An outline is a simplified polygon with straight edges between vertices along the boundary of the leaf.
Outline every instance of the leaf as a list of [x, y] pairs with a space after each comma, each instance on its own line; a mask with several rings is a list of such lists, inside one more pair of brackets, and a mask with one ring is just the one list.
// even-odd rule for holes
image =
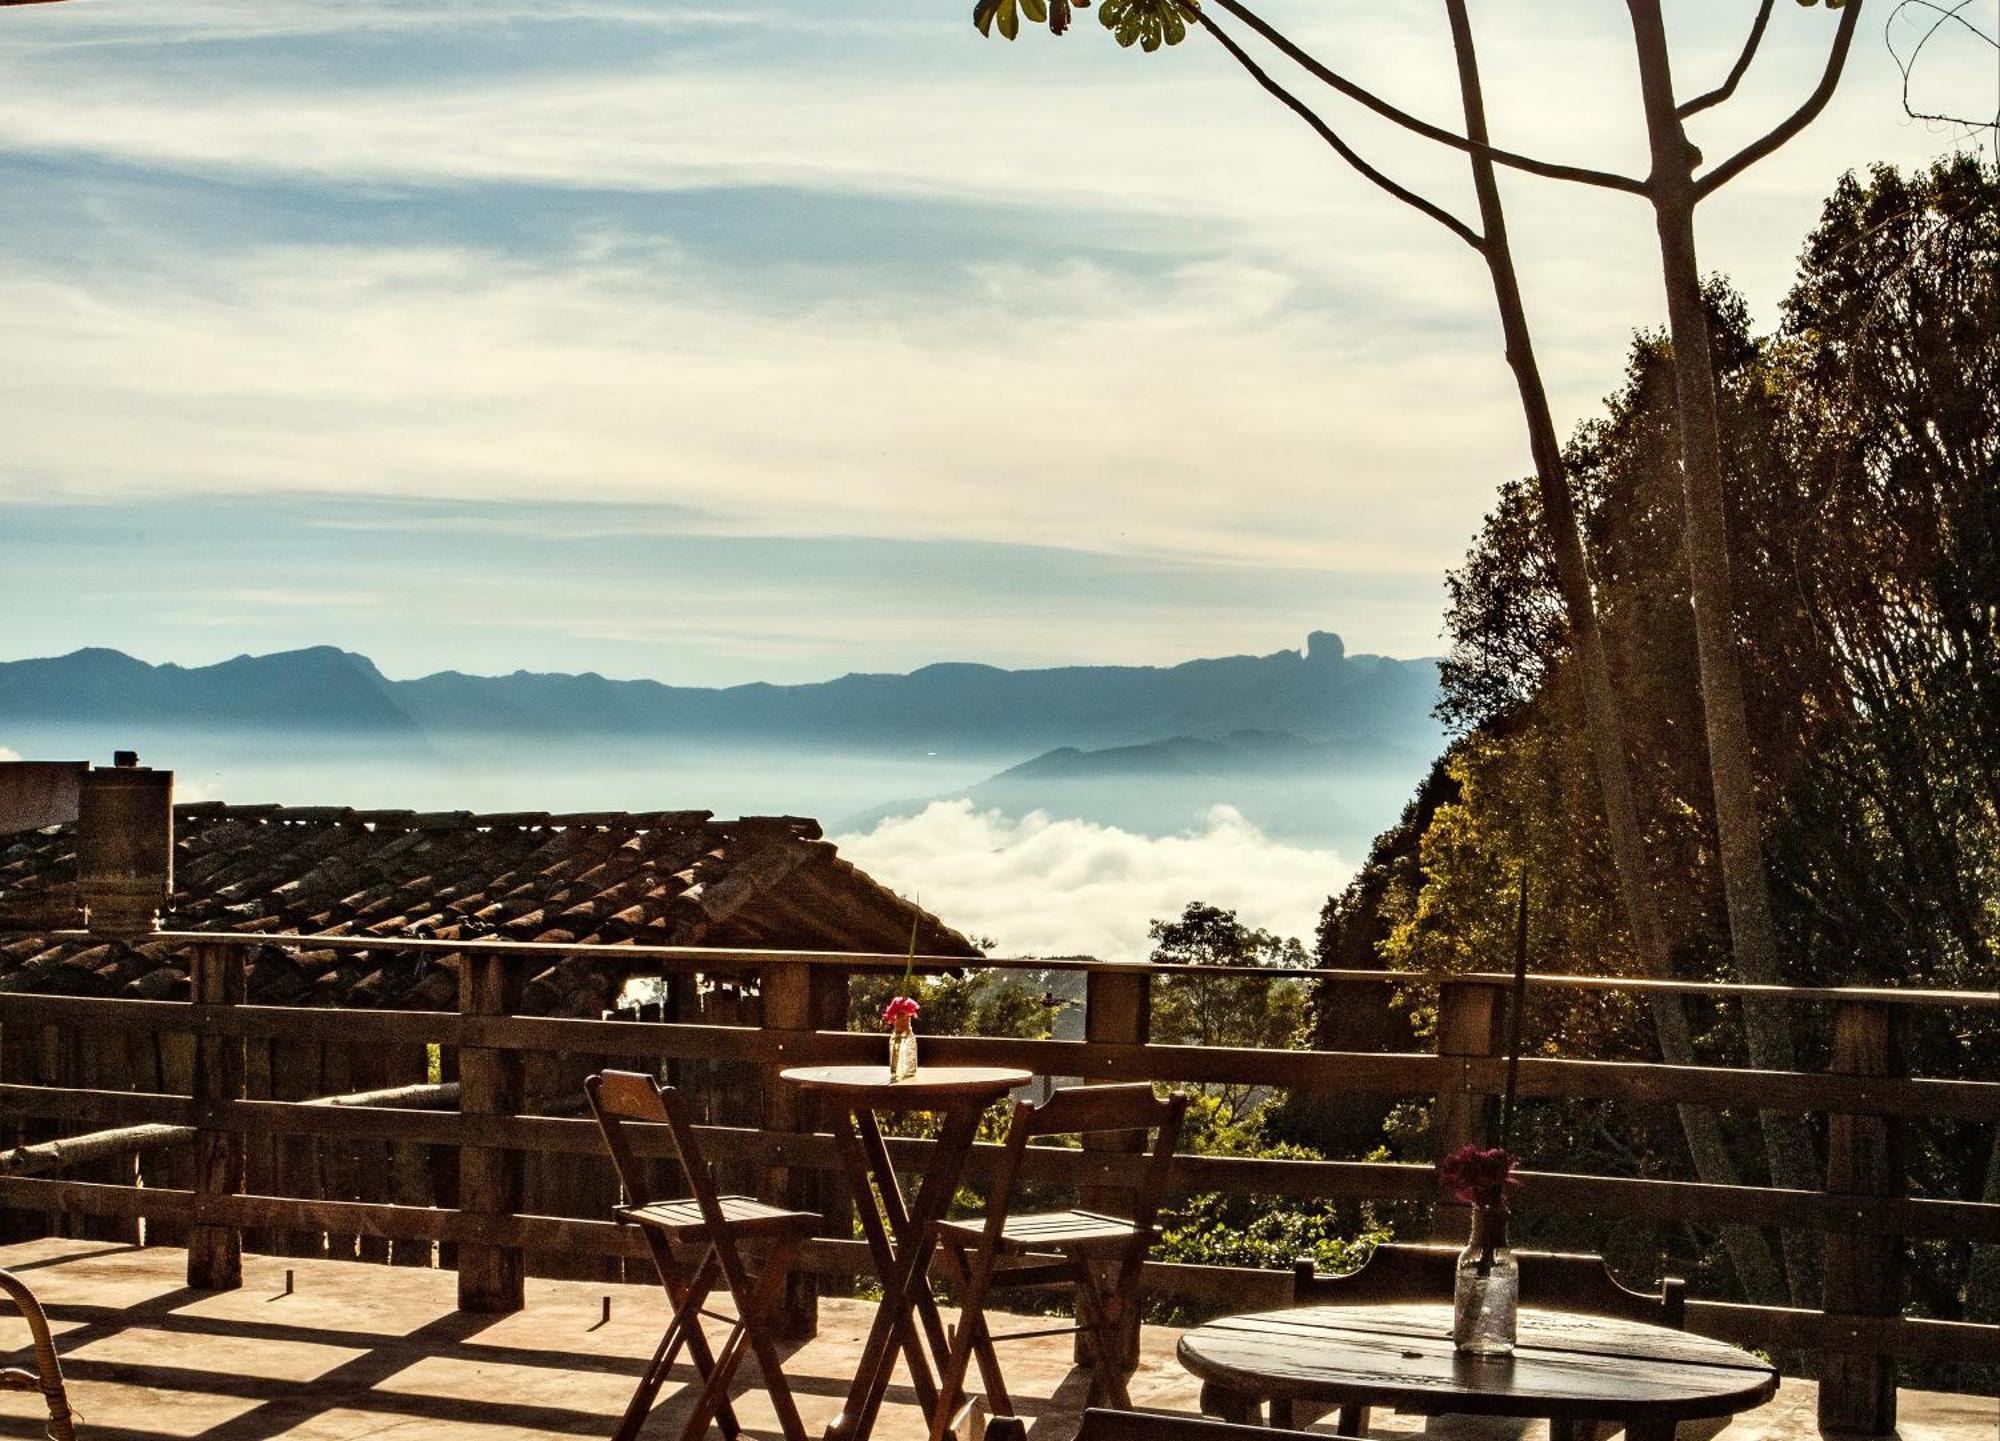
[[1128, 14], [1118, 25], [1116, 32], [1116, 40], [1120, 46], [1129, 48], [1138, 38], [1140, 22], [1137, 16]]
[[1163, 16], [1163, 24], [1165, 43], [1169, 45], [1177, 45], [1185, 38], [1186, 30], [1185, 24], [1177, 10], [1169, 8]]
[[1019, 28], [1019, 15], [1016, 0], [1000, 0], [998, 15], [998, 25], [1003, 37], [1010, 41], [1017, 37]]
[[1031, 24], [1047, 24], [1048, 12], [1045, 0], [1019, 0], [1020, 8]]
[[977, 0], [973, 14], [973, 21], [982, 36], [990, 36], [992, 22], [999, 6], [1000, 0]]

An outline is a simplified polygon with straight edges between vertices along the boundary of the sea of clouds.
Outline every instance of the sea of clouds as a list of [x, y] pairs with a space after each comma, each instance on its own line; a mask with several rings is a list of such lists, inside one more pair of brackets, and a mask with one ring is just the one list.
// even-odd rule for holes
[[1216, 805], [1198, 829], [1172, 836], [1151, 836], [1079, 819], [1057, 819], [1040, 810], [1015, 819], [962, 799], [934, 802], [918, 815], [883, 820], [871, 830], [834, 837], [844, 857], [968, 935], [990, 937], [1004, 955], [1091, 955], [1103, 959], [1144, 960], [1151, 949], [1146, 930], [1152, 920], [1177, 916], [1189, 901], [1200, 900], [1235, 910], [1243, 922], [1311, 943], [1321, 906], [1349, 880], [1354, 868], [1334, 852], [1275, 841], [1230, 806]]

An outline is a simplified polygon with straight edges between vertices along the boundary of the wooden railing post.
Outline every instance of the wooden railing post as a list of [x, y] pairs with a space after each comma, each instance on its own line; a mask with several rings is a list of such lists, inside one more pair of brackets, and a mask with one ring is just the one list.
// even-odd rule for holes
[[[1504, 1055], [1505, 988], [1496, 982], [1452, 980], [1441, 985], [1434, 1042], [1439, 1058], [1488, 1058]], [[1494, 1144], [1493, 1124], [1497, 1106], [1494, 1096], [1477, 1092], [1461, 1079], [1443, 1082], [1435, 1099], [1430, 1125], [1433, 1159], [1440, 1159], [1466, 1143]], [[1433, 1235], [1441, 1240], [1462, 1239], [1469, 1227], [1465, 1207], [1442, 1199], [1433, 1212]]]
[[[524, 1251], [519, 1247], [467, 1241], [457, 1247], [459, 1310], [480, 1313], [506, 1313], [520, 1310], [524, 1304]], [[523, 1187], [523, 1157], [512, 1149], [465, 1146], [459, 1152], [459, 1209], [470, 1219], [507, 1217], [519, 1210]], [[522, 1105], [524, 1067], [519, 1052], [467, 1043], [459, 1049], [460, 1112], [469, 1115], [514, 1115]], [[520, 992], [520, 962], [488, 953], [468, 953], [461, 958], [459, 1009], [463, 1018], [505, 1015], [517, 1008]]]
[[[192, 1087], [196, 1124], [194, 1147], [194, 1185], [197, 1206], [209, 1197], [240, 1195], [244, 1185], [245, 1153], [243, 1136], [221, 1115], [224, 1108], [244, 1097], [245, 1043], [241, 1036], [221, 1034], [205, 1023], [196, 1032]], [[242, 1286], [242, 1239], [239, 1227], [202, 1220], [189, 1228], [187, 1239], [187, 1284], [194, 1290], [232, 1290]], [[245, 999], [246, 975], [242, 950], [217, 944], [193, 947], [190, 959], [190, 994], [192, 1002], [205, 1007], [228, 1007]]]
[[[1097, 969], [1086, 973], [1085, 1040], [1093, 1044], [1146, 1044], [1150, 1041], [1151, 968], [1136, 964], [1128, 969]], [[1127, 1366], [1137, 1365], [1139, 1342], [1139, 1318], [1135, 1310], [1120, 1327], [1119, 1352]], [[1082, 1187], [1079, 1200], [1084, 1207], [1115, 1206], [1125, 1196], [1115, 1189]], [[1081, 1334], [1075, 1340], [1074, 1361], [1085, 1365], [1091, 1360]], [[1112, 1148], [1112, 1143], [1105, 1138], [1084, 1137], [1085, 1150]], [[1132, 1150], [1140, 1139], [1136, 1136], [1125, 1139], [1118, 1149]]]
[[[1830, 1316], [1874, 1317], [1899, 1315], [1902, 1307], [1904, 1242], [1901, 1236], [1828, 1232], [1824, 1237], [1823, 1310]], [[1831, 1351], [1823, 1358], [1818, 1396], [1818, 1417], [1821, 1430], [1885, 1436], [1895, 1433], [1897, 1416], [1896, 1362], [1893, 1356]], [[1862, 1197], [1897, 1195], [1903, 1188], [1900, 1124], [1895, 1117], [1830, 1113], [1826, 1189], [1829, 1194]], [[1884, 1003], [1847, 1001], [1835, 1008], [1830, 1070], [1837, 1074], [1886, 1077], [1900, 1074], [1897, 1013]]]
[[[844, 1029], [847, 1020], [848, 978], [846, 971], [796, 962], [766, 964], [760, 976], [762, 1026], [768, 1031], [802, 1037], [818, 1029]], [[806, 1167], [772, 1167], [767, 1177], [768, 1193], [780, 1198], [780, 1203], [833, 1218], [835, 1176]], [[764, 1082], [766, 1126], [775, 1133], [811, 1132], [815, 1118], [810, 1097], [780, 1080], [777, 1072], [801, 1061], [782, 1057], [769, 1068]], [[789, 1339], [809, 1339], [817, 1334], [818, 1276], [803, 1269], [793, 1270], [776, 1322], [780, 1334]]]

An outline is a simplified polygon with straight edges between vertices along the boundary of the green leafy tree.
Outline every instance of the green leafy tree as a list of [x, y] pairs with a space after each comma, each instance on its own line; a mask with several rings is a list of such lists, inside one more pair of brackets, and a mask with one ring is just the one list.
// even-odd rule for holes
[[[1306, 989], [1298, 979], [1253, 974], [1263, 968], [1302, 968], [1309, 963], [1301, 942], [1241, 924], [1235, 912], [1194, 900], [1173, 920], [1151, 921], [1152, 963], [1194, 968], [1163, 975], [1153, 983], [1151, 1035], [1155, 1043], [1212, 1047], [1284, 1047], [1298, 1044], [1305, 1029]], [[1220, 1100], [1232, 1121], [1241, 1124], [1273, 1098], [1269, 1087], [1229, 1085], [1206, 1088], [1206, 1093]]]
[[[1660, 0], [1627, 0], [1652, 166], [1638, 178], [1521, 154], [1491, 143], [1467, 0], [1444, 0], [1463, 114], [1462, 132], [1422, 119], [1390, 103], [1307, 50], [1240, 0], [1106, 0], [1099, 19], [1121, 45], [1156, 52], [1199, 27], [1259, 86], [1297, 117], [1353, 172], [1464, 241], [1486, 265], [1527, 427], [1548, 550], [1558, 579], [1622, 900], [1634, 943], [1652, 973], [1665, 975], [1671, 940], [1657, 911], [1658, 873], [1644, 846], [1643, 815], [1634, 801], [1622, 733], [1623, 708], [1613, 690], [1570, 488], [1517, 277], [1496, 175], [1503, 168], [1638, 197], [1653, 210], [1673, 347], [1683, 548], [1687, 560], [1716, 841], [1712, 853], [1728, 908], [1734, 960], [1741, 979], [1775, 981], [1778, 963], [1745, 706], [1726, 518], [1726, 486], [1694, 221], [1699, 204], [1803, 131], [1826, 107], [1844, 70], [1863, 0], [1827, 0], [1841, 11], [1818, 83], [1780, 123], [1707, 169], [1687, 122], [1730, 99], [1763, 43], [1774, 0], [1762, 0], [1737, 59], [1720, 85], [1688, 97], [1676, 91]], [[1389, 124], [1468, 156], [1476, 202], [1476, 225], [1368, 162], [1294, 86], [1302, 80], [1358, 104]], [[1815, 1166], [1798, 1118], [1767, 1112], [1762, 1123], [1771, 1168], [1790, 1187], [1813, 1185]], [[1060, 34], [1070, 26], [1071, 8], [1035, 0], [975, 0], [974, 23], [1013, 40], [1022, 14]], [[1746, 1039], [1759, 1066], [1791, 1066], [1790, 1032], [1775, 1006], [1752, 1002], [1742, 1008]], [[1709, 1113], [1690, 1106], [1680, 1116], [1703, 1180], [1726, 1182], [1736, 1179]], [[1678, 998], [1660, 993], [1651, 1002], [1661, 1052], [1679, 1063], [1692, 1058], [1687, 1016]], [[1776, 1291], [1776, 1274], [1755, 1233], [1740, 1228], [1732, 1235], [1738, 1266], [1761, 1298]], [[1804, 1233], [1787, 1233], [1786, 1246], [1793, 1300], [1811, 1300], [1815, 1254]], [[1239, 24], [1285, 66], [1283, 80], [1217, 20]]]
[[[1757, 782], [1769, 815], [1773, 905], [1789, 982], [1991, 986], [2000, 924], [2000, 508], [2000, 178], [1967, 156], [1908, 177], [1887, 169], [1841, 182], [1808, 243], [1777, 334], [1755, 336], [1741, 301], [1718, 283], [1706, 298], [1718, 423], [1737, 467], [1728, 525], [1747, 664], [1744, 700]], [[1537, 875], [1536, 962], [1553, 969], [1616, 970], [1621, 955], [1612, 861], [1598, 845], [1575, 713], [1574, 659], [1546, 624], [1553, 581], [1520, 539], [1528, 496], [1509, 486], [1456, 579], [1448, 701], [1469, 728], [1447, 759], [1448, 780], [1414, 839], [1404, 834], [1329, 912], [1329, 931], [1348, 956], [1364, 942], [1396, 965], [1452, 968], [1502, 949], [1500, 889], [1525, 859]], [[1618, 690], [1632, 699], [1631, 758], [1681, 974], [1730, 976], [1728, 918], [1712, 857], [1712, 802], [1683, 553], [1667, 541], [1679, 522], [1677, 384], [1667, 335], [1637, 338], [1624, 386], [1568, 447]], [[1939, 1197], [2000, 1200], [2000, 1163], [1990, 1133], [1943, 1120], [1912, 1128], [1912, 1186]], [[2000, 1310], [2000, 1257], [1993, 1248], [1923, 1247], [1913, 1280], [1931, 1313], [1950, 1319]], [[1661, 1133], [1637, 1130], [1614, 1146], [1596, 1117], [1580, 1114], [1533, 1142], [1616, 1171], [1686, 1170]], [[1912, 1027], [1905, 1043], [1920, 1074], [1979, 1074], [2000, 1029], [1977, 1017]], [[1567, 1054], [1633, 1054], [1629, 1015], [1543, 1005], [1530, 1034], [1561, 1036]], [[1749, 1054], [1729, 1019], [1704, 1006], [1690, 1008], [1691, 1038], [1701, 1059], [1741, 1063]], [[1738, 1125], [1723, 1134], [1745, 1172], [1755, 1176], [1760, 1137]], [[1795, 1046], [1810, 1065], [1825, 1035], [1795, 1018]]]

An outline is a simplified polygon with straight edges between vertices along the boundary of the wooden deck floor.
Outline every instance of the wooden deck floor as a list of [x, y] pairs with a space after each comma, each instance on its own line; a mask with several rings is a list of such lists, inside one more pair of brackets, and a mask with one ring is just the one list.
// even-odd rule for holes
[[[396, 1436], [436, 1441], [521, 1441], [525, 1438], [608, 1437], [663, 1321], [663, 1300], [654, 1288], [530, 1280], [526, 1311], [506, 1318], [460, 1315], [454, 1308], [454, 1278], [448, 1273], [324, 1261], [249, 1257], [241, 1291], [203, 1294], [184, 1288], [182, 1251], [43, 1240], [0, 1249], [0, 1264], [21, 1271], [51, 1310], [85, 1441], [196, 1438], [208, 1441], [340, 1441]], [[836, 1412], [874, 1309], [862, 1301], [823, 1302], [821, 1335], [795, 1352], [788, 1366], [810, 1431]], [[1006, 1350], [1009, 1378], [1037, 1441], [1068, 1441], [1086, 1389], [1084, 1374], [1071, 1369], [1066, 1337], [1016, 1343]], [[1995, 1399], [1903, 1393], [1902, 1441], [1993, 1441], [2000, 1429]], [[1133, 1395], [1138, 1405], [1193, 1413], [1197, 1387], [1173, 1360], [1174, 1330], [1148, 1327]], [[1770, 1441], [1815, 1435], [1812, 1386], [1789, 1382], [1774, 1402], [1723, 1432], [1727, 1441]], [[896, 1386], [875, 1434], [884, 1441], [920, 1441], [923, 1425], [906, 1386]], [[39, 1437], [42, 1414], [38, 1396], [0, 1392], [0, 1437]], [[748, 1365], [739, 1415], [757, 1441], [777, 1437]], [[0, 1361], [18, 1365], [25, 1357], [25, 1327], [0, 1318]], [[677, 1408], [670, 1397], [647, 1430], [647, 1441], [677, 1435]], [[1384, 1416], [1375, 1435], [1421, 1434], [1420, 1419]], [[295, 1290], [284, 1295], [286, 1269], [295, 1272]], [[612, 1296], [610, 1321], [601, 1320], [605, 1295]]]

